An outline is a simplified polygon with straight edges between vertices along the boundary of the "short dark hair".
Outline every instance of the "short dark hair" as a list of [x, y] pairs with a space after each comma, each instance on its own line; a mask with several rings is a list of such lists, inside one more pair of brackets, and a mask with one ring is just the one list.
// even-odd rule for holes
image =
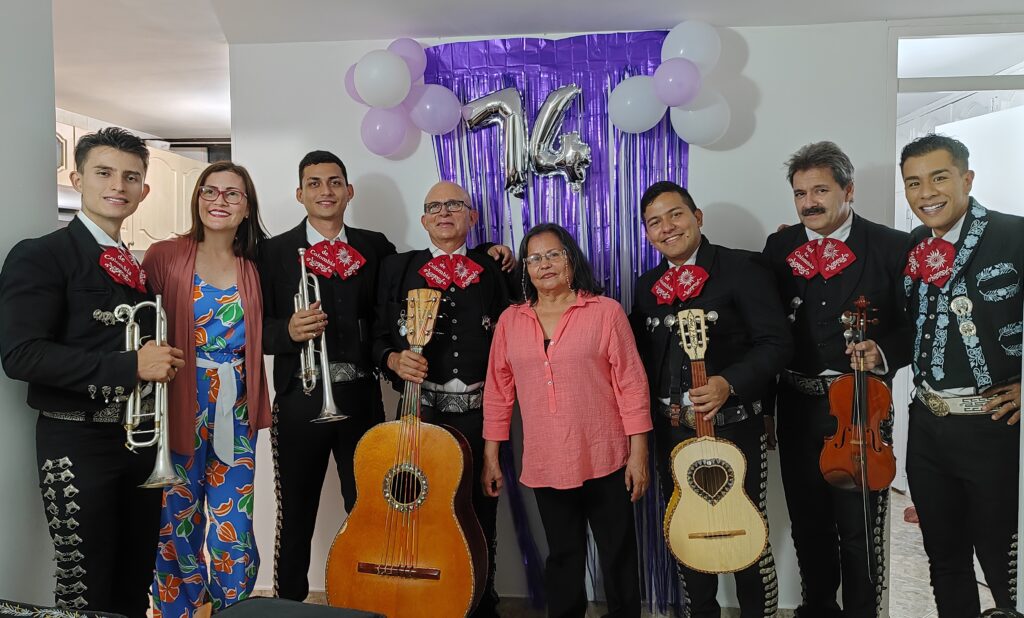
[[647, 207], [660, 196], [667, 193], [675, 193], [681, 196], [692, 212], [696, 212], [697, 208], [696, 204], [688, 190], [674, 182], [670, 181], [659, 181], [650, 186], [643, 194], [640, 201], [641, 220], [644, 218]]
[[347, 170], [341, 159], [331, 152], [322, 150], [316, 150], [308, 153], [303, 157], [299, 164], [299, 183], [302, 184], [304, 169], [309, 166], [327, 163], [332, 163], [339, 166], [348, 185], [348, 177]]
[[527, 272], [525, 261], [530, 240], [534, 237], [544, 233], [551, 233], [556, 235], [566, 251], [566, 257], [573, 271], [573, 279], [570, 286], [575, 291], [596, 296], [603, 294], [603, 288], [599, 286], [590, 263], [575, 240], [564, 227], [554, 223], [542, 223], [535, 226], [527, 232], [520, 243], [516, 275], [520, 278], [525, 301], [529, 304], [535, 304], [538, 298], [538, 293]]
[[831, 172], [834, 180], [841, 188], [846, 189], [854, 180], [854, 167], [848, 156], [834, 143], [830, 141], [823, 141], [804, 145], [785, 162], [788, 168], [787, 176], [788, 182], [792, 185], [794, 176], [798, 172], [819, 168], [828, 168]]
[[925, 155], [938, 150], [946, 150], [950, 155], [954, 163], [961, 173], [967, 172], [969, 168], [969, 150], [963, 143], [956, 139], [948, 136], [932, 133], [917, 139], [904, 146], [901, 153], [900, 166], [901, 172], [907, 159]]
[[144, 172], [148, 169], [149, 153], [147, 146], [142, 139], [126, 130], [118, 127], [108, 127], [82, 137], [76, 144], [74, 154], [76, 169], [81, 172], [84, 168], [89, 153], [92, 149], [105, 146], [140, 157]]
[[251, 260], [255, 260], [260, 243], [269, 236], [263, 228], [259, 213], [258, 201], [254, 184], [247, 169], [230, 161], [221, 161], [212, 164], [202, 171], [198, 179], [192, 195], [190, 208], [193, 223], [191, 229], [185, 234], [198, 242], [204, 241], [204, 230], [199, 211], [199, 189], [213, 173], [228, 172], [235, 173], [243, 179], [244, 189], [249, 210], [249, 214], [238, 227], [233, 244], [234, 254]]

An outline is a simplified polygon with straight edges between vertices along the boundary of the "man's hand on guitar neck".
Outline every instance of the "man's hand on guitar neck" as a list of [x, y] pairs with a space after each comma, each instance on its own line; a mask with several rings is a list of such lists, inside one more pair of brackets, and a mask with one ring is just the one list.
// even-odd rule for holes
[[703, 414], [704, 420], [711, 421], [732, 393], [731, 386], [727, 380], [720, 376], [710, 376], [705, 386], [690, 389], [688, 393], [696, 414]]
[[387, 367], [405, 381], [410, 381], [417, 384], [421, 384], [427, 375], [428, 369], [428, 364], [426, 358], [422, 355], [410, 350], [404, 350], [400, 352], [392, 352], [387, 355]]

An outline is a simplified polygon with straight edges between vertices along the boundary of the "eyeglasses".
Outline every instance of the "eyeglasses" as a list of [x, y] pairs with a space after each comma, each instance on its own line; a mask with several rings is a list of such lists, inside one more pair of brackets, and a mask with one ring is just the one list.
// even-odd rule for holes
[[424, 204], [424, 213], [435, 215], [440, 213], [443, 207], [448, 213], [455, 213], [461, 211], [468, 206], [463, 200], [449, 200], [442, 202], [438, 201], [430, 202]]
[[231, 189], [221, 190], [215, 187], [209, 186], [199, 186], [199, 197], [205, 201], [211, 202], [216, 200], [218, 196], [223, 196], [225, 202], [229, 204], [239, 204], [247, 195], [243, 192], [236, 189]]
[[554, 263], [558, 263], [564, 260], [566, 256], [566, 250], [564, 249], [558, 250], [552, 249], [543, 254], [537, 253], [528, 255], [523, 259], [527, 266], [534, 267], [539, 266], [542, 262], [546, 260]]

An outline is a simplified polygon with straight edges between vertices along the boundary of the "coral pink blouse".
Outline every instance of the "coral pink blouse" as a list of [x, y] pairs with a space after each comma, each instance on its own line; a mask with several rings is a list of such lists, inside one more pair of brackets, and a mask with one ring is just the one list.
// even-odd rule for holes
[[602, 477], [624, 466], [629, 455], [628, 436], [652, 430], [648, 383], [627, 318], [620, 304], [606, 297], [580, 294], [576, 302], [564, 312], [545, 352], [543, 328], [529, 304], [512, 305], [499, 317], [490, 352], [484, 399], [484, 439], [494, 441], [508, 441], [513, 407], [518, 395], [524, 435], [521, 483], [530, 487], [575, 488], [590, 479]]

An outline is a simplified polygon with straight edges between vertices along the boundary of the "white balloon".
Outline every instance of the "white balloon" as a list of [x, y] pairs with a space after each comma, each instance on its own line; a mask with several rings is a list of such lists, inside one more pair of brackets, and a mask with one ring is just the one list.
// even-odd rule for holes
[[697, 65], [702, 77], [710, 73], [718, 62], [721, 50], [721, 40], [715, 27], [704, 22], [694, 21], [684, 21], [673, 28], [663, 42], [661, 56], [662, 61], [677, 57], [685, 58]]
[[667, 106], [660, 102], [655, 93], [653, 76], [633, 76], [622, 81], [611, 92], [608, 103], [608, 111], [611, 122], [620, 130], [627, 133], [642, 133], [654, 127], [664, 116]]
[[718, 92], [708, 87], [703, 87], [693, 102], [684, 107], [674, 107], [670, 109], [670, 118], [673, 127], [678, 136], [689, 144], [697, 146], [707, 146], [721, 139], [728, 130], [731, 119], [731, 110], [725, 98]]
[[366, 54], [356, 65], [354, 77], [357, 92], [367, 104], [373, 107], [389, 108], [399, 105], [409, 93], [411, 82], [408, 66], [402, 57], [390, 51], [384, 50], [375, 50]]

